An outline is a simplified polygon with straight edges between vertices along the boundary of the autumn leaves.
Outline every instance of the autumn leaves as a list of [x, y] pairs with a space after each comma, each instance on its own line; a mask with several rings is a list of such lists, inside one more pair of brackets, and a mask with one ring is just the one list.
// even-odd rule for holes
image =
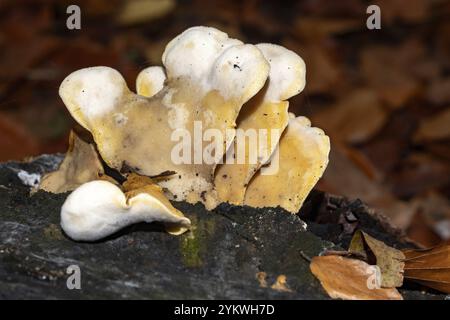
[[312, 273], [318, 278], [326, 292], [334, 299], [367, 300], [403, 300], [401, 293], [396, 289], [404, 286], [404, 280], [415, 282], [427, 287], [446, 293], [450, 293], [450, 245], [444, 245], [424, 250], [407, 249], [402, 251], [389, 246], [358, 229], [354, 235], [347, 251], [327, 251], [321, 256], [314, 257], [311, 261], [310, 268]]

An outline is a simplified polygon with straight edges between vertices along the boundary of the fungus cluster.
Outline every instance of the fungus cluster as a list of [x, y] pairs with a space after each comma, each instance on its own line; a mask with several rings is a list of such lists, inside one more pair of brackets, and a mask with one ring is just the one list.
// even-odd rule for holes
[[[93, 144], [79, 141], [72, 134], [70, 143], [80, 147], [70, 149], [59, 169], [43, 179], [42, 189], [52, 192], [62, 192], [75, 189], [63, 205], [61, 213], [61, 226], [72, 239], [90, 241], [100, 239], [131, 223], [159, 221], [166, 225], [169, 232], [177, 234], [189, 229], [190, 221], [171, 205], [170, 200], [194, 203], [201, 202], [210, 210], [222, 202], [257, 207], [281, 207], [292, 213], [297, 213], [306, 197], [323, 173], [328, 163], [329, 139], [321, 129], [313, 128], [307, 118], [288, 113], [288, 99], [302, 91], [305, 85], [305, 64], [297, 54], [281, 46], [270, 44], [245, 44], [216, 29], [208, 27], [194, 27], [185, 31], [168, 43], [162, 57], [163, 67], [156, 66], [145, 69], [137, 76], [136, 93], [129, 90], [120, 73], [108, 67], [92, 67], [73, 72], [61, 84], [59, 94], [72, 116], [81, 126], [92, 134]], [[186, 133], [193, 137], [199, 129], [204, 139], [183, 145], [182, 153], [192, 153], [191, 162], [174, 161], [174, 156], [180, 153], [180, 142], [173, 138]], [[239, 133], [250, 129], [263, 133], [258, 136], [256, 149], [252, 147], [247, 138], [241, 139]], [[105, 175], [100, 158], [108, 168], [116, 171], [125, 182], [120, 183]], [[243, 161], [232, 163], [223, 160], [238, 157]], [[202, 161], [205, 154], [210, 155], [210, 161]]]

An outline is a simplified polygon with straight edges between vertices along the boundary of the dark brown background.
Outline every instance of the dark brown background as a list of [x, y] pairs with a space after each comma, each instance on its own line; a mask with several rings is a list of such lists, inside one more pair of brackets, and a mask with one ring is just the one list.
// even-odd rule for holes
[[[160, 57], [166, 43], [189, 26], [204, 25], [217, 27], [232, 36], [251, 43], [270, 42], [284, 45], [302, 56], [307, 66], [307, 85], [305, 91], [291, 101], [291, 111], [312, 118], [313, 125], [323, 128], [332, 139], [331, 163], [317, 188], [353, 198], [358, 197], [388, 215], [394, 223], [423, 245], [431, 245], [450, 239], [450, 15], [450, 0], [386, 0], [366, 2], [362, 0], [250, 1], [176, 1], [165, 0], [85, 1], [0, 1], [0, 160], [22, 159], [32, 155], [65, 151], [68, 132], [74, 124], [57, 94], [59, 84], [66, 75], [79, 68], [97, 65], [106, 65], [118, 69], [126, 78], [130, 88], [134, 88], [134, 79], [139, 71], [148, 66], [161, 64]], [[82, 9], [82, 29], [70, 31], [66, 29], [66, 7], [74, 2]], [[366, 8], [371, 3], [381, 7], [382, 30], [366, 29]], [[147, 2], [145, 9], [132, 10], [138, 1]]]

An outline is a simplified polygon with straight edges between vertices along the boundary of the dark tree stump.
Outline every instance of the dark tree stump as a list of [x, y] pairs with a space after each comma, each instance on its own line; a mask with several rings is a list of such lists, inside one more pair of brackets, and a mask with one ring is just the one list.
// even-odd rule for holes
[[[55, 169], [62, 156], [40, 156], [29, 163], [0, 163], [0, 299], [29, 298], [76, 298], [101, 299], [116, 298], [163, 299], [329, 299], [318, 281], [309, 270], [309, 263], [305, 257], [314, 257], [327, 249], [346, 247], [355, 227], [361, 228], [375, 237], [398, 247], [412, 246], [401, 233], [390, 227], [387, 222], [371, 213], [360, 201], [350, 201], [318, 192], [311, 195], [299, 215], [292, 215], [281, 209], [258, 209], [222, 205], [213, 212], [206, 211], [202, 205], [190, 205], [186, 203], [173, 203], [192, 220], [194, 226], [192, 231], [181, 236], [172, 236], [163, 232], [161, 226], [156, 224], [140, 224], [132, 226], [105, 240], [95, 243], [81, 243], [70, 240], [62, 232], [59, 226], [59, 212], [67, 194], [56, 195], [40, 191], [30, 197], [30, 187], [24, 185], [18, 177], [18, 170], [24, 170], [30, 173], [41, 173]], [[81, 270], [81, 290], [69, 290], [66, 285], [67, 277], [66, 270], [69, 265], [78, 265]], [[444, 295], [425, 293], [413, 288], [401, 290], [405, 298], [427, 299], [444, 298]], [[270, 288], [280, 274], [286, 275], [289, 292], [281, 292]], [[267, 274], [267, 287], [261, 287], [256, 275], [261, 271]], [[301, 216], [309, 224], [306, 232]]]

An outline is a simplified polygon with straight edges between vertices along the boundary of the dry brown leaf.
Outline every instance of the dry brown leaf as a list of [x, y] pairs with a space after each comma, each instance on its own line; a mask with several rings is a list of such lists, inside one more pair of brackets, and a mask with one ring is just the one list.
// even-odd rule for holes
[[39, 189], [54, 193], [61, 193], [73, 190], [82, 184], [91, 181], [101, 179], [105, 179], [111, 182], [115, 181], [104, 174], [104, 169], [98, 154], [93, 145], [84, 141], [75, 134], [72, 130], [69, 137], [69, 148], [63, 161], [58, 169], [43, 176], [40, 184]]
[[409, 110], [405, 109], [400, 111], [391, 113], [386, 124], [375, 137], [360, 147], [360, 150], [366, 154], [370, 160], [377, 168], [385, 173], [389, 173], [396, 169], [399, 163], [405, 156], [409, 152], [411, 144], [411, 135], [417, 128], [418, 121], [416, 115]]
[[362, 200], [367, 202], [376, 198], [380, 195], [387, 192], [383, 190], [382, 186], [378, 183], [374, 181], [355, 163], [349, 158], [347, 150], [350, 149], [338, 141], [331, 140], [332, 147], [330, 151], [330, 160], [321, 182], [321, 189], [328, 192], [345, 196], [352, 198], [361, 198]]
[[341, 256], [332, 256], [324, 256], [314, 257], [310, 265], [311, 272], [320, 280], [322, 285], [331, 298], [335, 299], [358, 300], [403, 300], [401, 294], [394, 288], [380, 288], [372, 287], [373, 283], [373, 277], [375, 277], [374, 266], [371, 266], [365, 262], [360, 260], [345, 258]]
[[388, 194], [382, 194], [377, 198], [370, 201], [370, 205], [378, 212], [382, 214], [388, 218], [394, 227], [404, 230], [409, 227], [416, 211], [417, 211], [416, 204], [406, 201], [400, 200], [391, 194], [387, 193]]
[[439, 104], [443, 104], [450, 103], [450, 77], [448, 78], [436, 78], [430, 85], [426, 93], [427, 97], [428, 100], [433, 103], [439, 105]]
[[315, 43], [307, 45], [299, 45], [299, 41], [292, 39], [287, 39], [283, 44], [283, 45], [299, 54], [308, 63], [307, 70], [307, 84], [305, 90], [306, 94], [328, 94], [339, 91], [339, 89], [345, 82], [346, 78], [342, 67], [342, 63], [335, 57], [332, 50], [323, 45]]
[[[91, 19], [99, 19], [111, 16], [117, 12], [124, 0], [96, 0], [94, 1], [80, 1], [80, 5], [81, 9], [85, 14], [87, 16]], [[55, 3], [59, 5], [58, 11], [59, 10], [62, 12], [66, 10], [67, 7], [70, 2], [66, 1], [58, 1]]]
[[447, 244], [434, 247], [434, 248], [414, 250], [412, 249], [402, 251], [406, 257], [405, 263], [404, 274], [405, 278], [412, 281], [417, 282], [425, 286], [430, 287], [448, 294], [450, 293], [450, 245]]
[[335, 105], [313, 115], [312, 118], [313, 123], [322, 128], [327, 134], [336, 139], [342, 139], [349, 143], [360, 143], [366, 141], [379, 131], [385, 123], [387, 119], [387, 115], [380, 102], [375, 92], [369, 89], [358, 89], [349, 94]]
[[405, 257], [405, 270], [424, 269], [445, 269], [450, 268], [450, 245], [440, 245], [432, 248], [424, 249], [409, 249], [403, 250]]
[[359, 167], [361, 171], [365, 173], [365, 175], [371, 179], [371, 180], [380, 181], [382, 180], [382, 174], [375, 166], [372, 162], [370, 158], [364, 153], [355, 148], [347, 148], [346, 153], [348, 157], [353, 163]]
[[128, 176], [126, 181], [122, 184], [122, 189], [128, 200], [142, 193], [148, 194], [157, 199], [161, 203], [172, 211], [174, 215], [183, 216], [180, 211], [174, 208], [169, 200], [165, 196], [163, 192], [163, 188], [158, 185], [152, 178], [134, 173], [128, 174]]
[[57, 47], [59, 43], [57, 39], [53, 37], [34, 37], [22, 42], [8, 44], [9, 50], [1, 50], [0, 55], [0, 79], [2, 79], [0, 86], [0, 95], [5, 94], [12, 87], [16, 84], [41, 60], [49, 56]]
[[359, 230], [355, 232], [350, 244], [349, 252], [364, 256], [366, 261], [372, 265], [376, 265], [380, 268], [381, 274], [381, 286], [385, 288], [400, 287], [403, 283], [404, 254], [399, 250], [388, 246], [384, 243]]
[[415, 212], [415, 206], [411, 204], [399, 200], [392, 195], [386, 187], [366, 173], [366, 169], [362, 168], [360, 164], [354, 162], [354, 156], [349, 157], [348, 148], [338, 141], [331, 141], [332, 147], [330, 151], [330, 160], [327, 169], [319, 184], [319, 189], [330, 193], [345, 196], [351, 198], [359, 198], [391, 219], [392, 223], [401, 228], [406, 228], [409, 224]]
[[417, 93], [420, 86], [417, 77], [413, 75], [424, 58], [424, 47], [421, 42], [413, 40], [409, 40], [397, 46], [387, 46], [383, 45], [367, 46], [362, 49], [360, 57], [362, 74], [369, 85], [376, 90], [380, 98], [392, 109], [397, 109], [403, 107]]
[[0, 112], [0, 147], [2, 151], [0, 154], [0, 161], [4, 161], [13, 159], [20, 160], [27, 156], [39, 154], [39, 147], [33, 136], [29, 133], [27, 129], [19, 123], [15, 121], [10, 117]]
[[292, 291], [287, 285], [287, 279], [285, 275], [279, 275], [276, 280], [274, 284], [270, 287], [274, 290], [284, 292], [292, 292]]
[[[267, 34], [275, 34], [283, 32], [283, 20], [274, 18], [278, 15], [275, 13], [281, 9], [275, 2], [264, 2], [264, 4], [259, 0], [250, 0], [238, 2], [229, 1], [210, 1], [198, 0], [203, 8], [204, 3], [210, 3], [213, 8], [211, 11], [214, 13], [214, 19], [220, 13], [226, 21], [236, 21], [236, 11], [240, 11], [239, 18], [241, 24], [250, 26], [262, 31]], [[226, 10], [231, 7], [234, 10]], [[215, 9], [220, 6], [220, 10]]]
[[166, 45], [171, 39], [169, 38], [165, 38], [155, 41], [153, 41], [147, 44], [145, 50], [145, 55], [147, 59], [148, 59], [147, 64], [152, 65], [160, 65], [161, 63], [161, 57], [165, 49]]
[[419, 85], [413, 81], [412, 82], [409, 77], [408, 80], [398, 80], [404, 82], [393, 86], [394, 87], [386, 86], [382, 86], [378, 88], [379, 95], [387, 104], [389, 106], [393, 109], [397, 109], [405, 106], [405, 105], [419, 90]]
[[361, 19], [353, 19], [355, 18], [347, 19], [340, 18], [338, 19], [321, 18], [313, 17], [305, 17], [301, 16], [295, 24], [295, 28], [296, 34], [303, 38], [308, 40], [317, 41], [317, 39], [325, 38], [335, 34], [339, 34], [351, 31], [357, 29], [361, 28]]
[[447, 161], [450, 161], [450, 144], [446, 141], [438, 141], [437, 142], [427, 143], [425, 147], [428, 151], [434, 155]]
[[[286, 292], [292, 292], [292, 290], [288, 287], [287, 283], [287, 279], [285, 275], [282, 274], [278, 276], [276, 280], [270, 288], [277, 291]], [[267, 280], [267, 276], [266, 272], [260, 272], [256, 273], [256, 279], [258, 280], [260, 288], [266, 288], [268, 287]]]
[[300, 1], [301, 5], [300, 8], [304, 10], [310, 14], [314, 16], [323, 16], [327, 17], [334, 16], [341, 16], [360, 17], [361, 12], [365, 11], [367, 5], [359, 0], [343, 0], [339, 1], [319, 0], [313, 1]]
[[412, 240], [421, 246], [422, 248], [433, 247], [441, 243], [442, 239], [437, 235], [429, 225], [425, 216], [419, 210], [411, 220], [411, 222], [406, 231], [407, 236]]
[[[429, 15], [429, 8], [432, 2], [428, 0], [408, 0], [406, 5], [404, 0], [378, 0], [373, 3], [380, 6], [382, 21], [388, 24], [400, 21], [408, 23], [418, 23], [424, 21]], [[407, 8], [404, 6], [407, 5]]]
[[440, 240], [446, 240], [450, 239], [450, 201], [444, 196], [437, 192], [433, 191], [422, 196], [418, 197], [412, 200], [417, 204], [417, 208], [419, 212], [423, 217], [423, 224], [426, 224], [435, 234], [439, 236]]
[[420, 122], [420, 125], [415, 135], [414, 140], [421, 142], [425, 141], [425, 142], [438, 140], [449, 139], [450, 137], [450, 107], [445, 110], [441, 112], [430, 117], [426, 118]]
[[[135, 173], [128, 174], [128, 176], [126, 181], [122, 184], [122, 190], [125, 194], [127, 201], [131, 200], [135, 197], [139, 197], [139, 195], [144, 194], [150, 195], [156, 201], [160, 203], [165, 209], [171, 215], [175, 216], [179, 218], [185, 218], [182, 212], [175, 208], [164, 194], [162, 187], [161, 187], [154, 182], [154, 180], [149, 177], [140, 175]], [[188, 227], [185, 225], [177, 223], [165, 223], [166, 232], [176, 235], [182, 234], [188, 230]]]
[[408, 197], [427, 192], [434, 189], [443, 188], [448, 185], [450, 173], [450, 168], [447, 162], [424, 152], [413, 152], [406, 157], [401, 161], [398, 169], [388, 176], [388, 181], [392, 193], [399, 197]]
[[267, 280], [267, 275], [266, 273], [261, 271], [256, 274], [256, 278], [258, 281], [261, 288], [265, 288], [267, 287], [267, 283], [266, 278]]
[[175, 1], [171, 0], [127, 0], [124, 7], [121, 11], [117, 19], [119, 23], [124, 25], [128, 25], [146, 22], [149, 22], [157, 18], [159, 18], [167, 14], [175, 8]]

